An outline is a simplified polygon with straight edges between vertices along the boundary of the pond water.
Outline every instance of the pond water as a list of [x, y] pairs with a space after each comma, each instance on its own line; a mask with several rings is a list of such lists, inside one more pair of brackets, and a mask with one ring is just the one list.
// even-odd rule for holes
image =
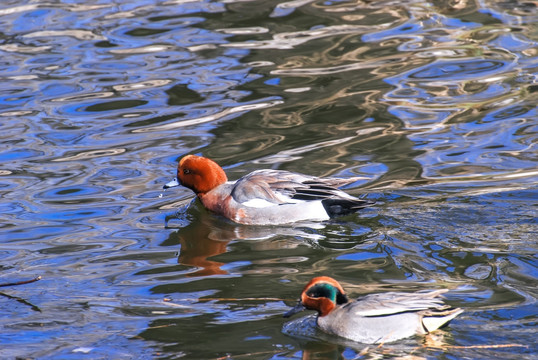
[[[536, 359], [538, 194], [537, 133], [538, 12], [534, 1], [497, 0], [415, 1], [266, 1], [56, 1], [4, 0], [0, 5], [0, 284], [42, 277], [38, 282], [0, 288], [0, 358], [83, 359], [185, 358], [190, 359], [348, 359], [359, 358]], [[223, 166], [232, 180], [258, 168], [284, 169], [320, 176], [364, 176], [365, 180], [347, 187], [346, 192], [378, 201], [375, 207], [327, 222], [289, 226], [255, 227], [235, 225], [205, 211], [187, 188], [161, 189], [174, 176], [178, 158], [190, 153], [208, 156]], [[314, 331], [308, 318], [293, 332], [282, 333], [283, 313], [293, 305], [306, 282], [317, 275], [329, 275], [340, 281], [351, 296], [395, 290], [450, 289], [445, 302], [466, 310], [447, 327], [428, 337], [416, 337], [378, 347], [340, 341]]]

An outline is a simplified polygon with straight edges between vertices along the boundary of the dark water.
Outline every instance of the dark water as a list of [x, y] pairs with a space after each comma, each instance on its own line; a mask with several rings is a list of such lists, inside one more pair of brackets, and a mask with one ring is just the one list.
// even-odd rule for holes
[[[0, 358], [81, 359], [185, 358], [190, 359], [293, 359], [412, 358], [535, 359], [537, 307], [537, 122], [538, 12], [534, 1], [224, 1], [3, 1], [0, 5], [0, 284], [43, 276], [40, 282], [0, 289]], [[161, 186], [175, 176], [176, 159], [187, 153], [204, 154], [223, 165], [232, 180], [257, 168], [278, 168], [325, 176], [364, 176], [370, 179], [346, 189], [354, 195], [366, 193], [379, 204], [356, 215], [312, 226], [250, 227], [234, 225], [208, 214], [196, 202], [187, 211], [193, 193], [183, 188], [162, 192]], [[409, 339], [377, 348], [342, 342], [315, 332], [307, 323], [294, 334], [282, 334], [282, 314], [294, 302], [304, 284], [316, 274], [337, 277], [352, 296], [391, 290], [448, 288], [447, 303], [466, 309], [450, 326], [430, 337]]]

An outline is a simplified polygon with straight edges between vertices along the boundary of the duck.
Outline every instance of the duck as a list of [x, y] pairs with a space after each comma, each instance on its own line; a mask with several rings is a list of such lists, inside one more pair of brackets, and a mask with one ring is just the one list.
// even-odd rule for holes
[[443, 326], [463, 312], [461, 308], [452, 308], [448, 305], [444, 305], [440, 295], [448, 291], [447, 289], [425, 290], [411, 293], [399, 292], [390, 292], [366, 295], [354, 301], [350, 301], [341, 285], [333, 278], [326, 276], [314, 277], [304, 288], [297, 305], [283, 315], [287, 318], [305, 309], [317, 311], [316, 323], [318, 328], [328, 334], [365, 344], [376, 344], [396, 341], [416, 335], [423, 335], [433, 331]]
[[242, 177], [236, 181], [229, 181], [225, 172], [217, 163], [206, 157], [195, 155], [186, 155], [179, 161], [177, 169], [177, 177], [163, 186], [163, 190], [181, 185], [192, 190], [200, 200], [205, 208], [234, 222], [247, 225], [279, 225], [305, 221], [319, 221], [328, 220], [336, 216], [346, 215], [374, 204], [376, 202], [351, 196], [338, 188], [364, 178], [354, 177], [345, 179], [341, 178], [325, 178], [307, 175], [283, 170], [263, 169], [254, 171]]

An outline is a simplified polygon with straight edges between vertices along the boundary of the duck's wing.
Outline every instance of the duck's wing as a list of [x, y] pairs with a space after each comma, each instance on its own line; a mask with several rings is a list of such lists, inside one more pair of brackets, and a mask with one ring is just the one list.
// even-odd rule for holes
[[353, 313], [359, 316], [369, 317], [376, 316], [383, 316], [397, 313], [419, 311], [431, 309], [443, 310], [450, 307], [445, 305], [439, 296], [449, 290], [446, 289], [422, 291], [411, 293], [390, 292], [386, 293], [367, 295], [343, 306], [350, 306]]
[[338, 189], [337, 186], [342, 186], [348, 184], [357, 180], [357, 178], [348, 179], [328, 178], [321, 178], [280, 170], [257, 170], [243, 177], [236, 182], [232, 191], [232, 197], [237, 201], [246, 205], [263, 207], [265, 206], [304, 202], [311, 201], [337, 200], [337, 199], [356, 202], [364, 206], [372, 205], [372, 202], [356, 198]]
[[287, 202], [289, 196], [300, 183], [290, 180], [288, 177], [284, 176], [287, 172], [272, 170], [258, 170], [244, 176], [237, 181], [234, 186], [231, 194], [235, 201], [247, 205], [256, 201], [260, 202], [260, 208], [264, 201], [268, 204], [266, 206], [282, 204]]

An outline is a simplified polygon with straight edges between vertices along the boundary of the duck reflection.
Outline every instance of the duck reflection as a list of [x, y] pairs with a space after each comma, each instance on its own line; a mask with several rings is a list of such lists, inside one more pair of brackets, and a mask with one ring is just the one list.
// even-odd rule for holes
[[342, 352], [346, 349], [335, 344], [321, 342], [309, 341], [303, 341], [301, 345], [302, 350], [301, 359], [302, 360], [324, 359], [329, 360], [337, 360], [344, 359]]
[[[179, 213], [172, 216], [183, 223], [187, 220], [187, 225], [179, 228], [176, 232], [171, 233], [168, 239], [161, 244], [163, 246], [170, 246], [180, 243], [180, 249], [178, 259], [178, 263], [183, 265], [195, 267], [199, 270], [185, 275], [190, 277], [199, 276], [222, 275], [227, 274], [227, 271], [220, 268], [225, 264], [211, 259], [213, 257], [226, 252], [226, 247], [229, 242], [234, 239], [233, 229], [228, 228], [225, 221], [214, 216], [193, 203], [184, 213]], [[171, 222], [173, 227], [175, 222], [172, 218]]]
[[306, 227], [295, 227], [288, 226], [284, 227], [272, 226], [249, 226], [233, 223], [208, 211], [196, 199], [185, 210], [174, 215], [172, 219], [167, 219], [167, 228], [173, 228], [176, 221], [180, 222], [180, 228], [173, 233], [160, 246], [174, 246], [179, 243], [180, 247], [178, 258], [178, 264], [199, 268], [194, 272], [185, 275], [192, 277], [199, 276], [222, 275], [229, 273], [222, 268], [225, 263], [213, 260], [213, 257], [226, 253], [230, 242], [240, 240], [254, 240], [250, 247], [254, 250], [272, 250], [286, 248], [294, 248], [304, 241], [298, 238], [307, 238], [311, 240], [318, 240], [324, 237], [312, 230], [306, 231]]

